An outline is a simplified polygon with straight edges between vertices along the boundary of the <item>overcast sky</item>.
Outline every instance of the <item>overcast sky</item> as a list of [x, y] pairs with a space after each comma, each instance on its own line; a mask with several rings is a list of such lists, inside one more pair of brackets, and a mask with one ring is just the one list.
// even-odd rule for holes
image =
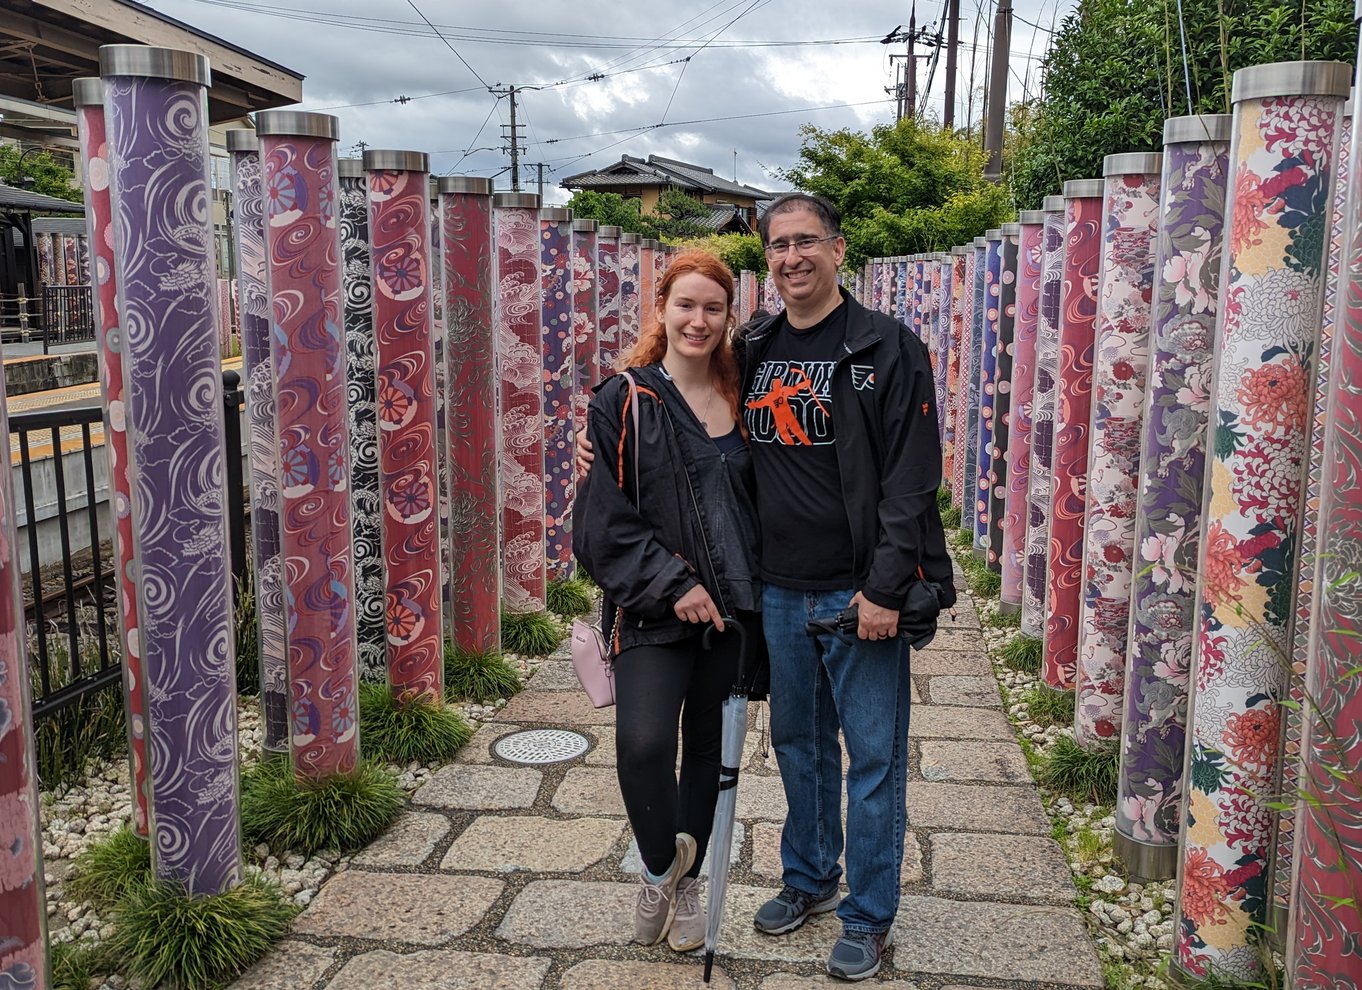
[[[909, 22], [912, 1], [690, 0], [671, 4], [593, 0], [495, 3], [449, 0], [267, 0], [146, 0], [152, 7], [305, 75], [303, 109], [327, 110], [341, 119], [341, 154], [357, 154], [356, 143], [429, 152], [434, 173], [494, 175], [510, 161], [501, 149], [510, 103], [487, 92], [490, 87], [548, 85], [518, 96], [519, 123], [524, 124], [522, 188], [534, 190], [535, 162], [546, 164], [545, 193], [549, 203], [567, 199], [556, 180], [631, 156], [663, 155], [697, 163], [760, 188], [787, 188], [775, 173], [796, 161], [801, 124], [865, 130], [894, 118], [894, 104], [884, 88], [894, 84], [896, 70], [888, 55], [904, 53], [904, 44], [881, 45], [880, 39]], [[1039, 64], [1051, 27], [1075, 6], [1075, 0], [1016, 0], [1008, 99], [1039, 87]], [[965, 123], [976, 22], [978, 32], [973, 113], [978, 118], [992, 23], [991, 0], [963, 0], [956, 125]], [[926, 114], [940, 119], [944, 103], [945, 57], [943, 50], [926, 101]], [[917, 0], [917, 24], [935, 32], [945, 0]], [[919, 92], [927, 81], [929, 65], [918, 62]], [[509, 173], [496, 174], [497, 188], [510, 188]]]

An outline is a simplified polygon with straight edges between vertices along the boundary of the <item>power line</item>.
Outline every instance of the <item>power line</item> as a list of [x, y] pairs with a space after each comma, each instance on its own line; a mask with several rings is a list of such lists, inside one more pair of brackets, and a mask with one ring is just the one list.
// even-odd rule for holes
[[454, 47], [451, 42], [442, 35], [421, 11], [413, 0], [407, 0], [411, 7], [459, 60], [478, 80], [484, 87], [490, 89], [489, 85], [473, 67]]

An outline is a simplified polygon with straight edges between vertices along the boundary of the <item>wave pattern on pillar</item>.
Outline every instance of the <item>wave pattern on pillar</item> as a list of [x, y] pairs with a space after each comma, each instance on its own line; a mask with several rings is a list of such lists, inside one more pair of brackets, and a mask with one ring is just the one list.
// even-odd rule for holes
[[1096, 343], [1093, 356], [1091, 430], [1084, 529], [1083, 582], [1080, 616], [1075, 739], [1086, 748], [1116, 745], [1122, 717], [1127, 643], [1144, 390], [1148, 362], [1155, 239], [1159, 222], [1161, 157], [1156, 154], [1109, 155], [1104, 162], [1105, 185]]
[[1032, 435], [1032, 404], [1035, 380], [1036, 331], [1039, 315], [1044, 213], [1040, 211], [1024, 211], [1021, 215], [1016, 268], [1017, 275], [1008, 441], [1008, 473], [1000, 602], [1014, 611], [1022, 607], [1025, 573]]
[[1005, 535], [1004, 531], [1008, 480], [1007, 456], [1012, 405], [1013, 341], [1016, 312], [1016, 286], [1019, 225], [1005, 224], [999, 246], [998, 307], [994, 409], [994, 421], [989, 452], [989, 531], [988, 562], [991, 569], [1001, 574]]
[[76, 81], [74, 91], [85, 184], [86, 219], [93, 248], [92, 257], [100, 381], [103, 389], [105, 444], [113, 507], [113, 548], [117, 577], [115, 582], [123, 672], [122, 683], [130, 750], [130, 776], [133, 792], [133, 826], [138, 836], [147, 837], [149, 794], [146, 760], [146, 719], [144, 670], [138, 617], [128, 440], [125, 415], [123, 341], [118, 319], [111, 196], [102, 81], [87, 77]]
[[511, 192], [494, 197], [494, 231], [498, 277], [496, 319], [497, 360], [500, 377], [501, 444], [499, 462], [502, 505], [502, 543], [503, 591], [506, 607], [515, 612], [537, 612], [545, 609], [545, 534], [543, 390], [544, 367], [540, 339], [540, 296], [538, 196]]
[[443, 702], [443, 588], [441, 580], [432, 270], [427, 157], [423, 154], [401, 151], [367, 150], [363, 160], [367, 180], [378, 406], [378, 443], [381, 492], [387, 682], [394, 697], [403, 702], [419, 700], [438, 705]]
[[1147, 388], [1143, 414], [1141, 468], [1133, 544], [1136, 556], [1132, 577], [1119, 788], [1115, 814], [1117, 851], [1133, 874], [1150, 880], [1175, 876], [1183, 777], [1187, 700], [1192, 659], [1197, 552], [1201, 535], [1212, 355], [1220, 277], [1230, 117], [1224, 115], [1175, 118], [1166, 123]]
[[1240, 70], [1234, 77], [1228, 221], [1211, 412], [1214, 430], [1199, 571], [1200, 622], [1191, 710], [1174, 967], [1197, 977], [1213, 969], [1225, 977], [1254, 978], [1262, 964], [1251, 928], [1266, 921], [1272, 814], [1269, 802], [1277, 781], [1285, 659], [1289, 657], [1293, 619], [1293, 575], [1304, 491], [1303, 480], [1325, 264], [1323, 231], [1327, 231], [1339, 125], [1352, 67], [1339, 63], [1285, 63]]
[[189, 53], [132, 46], [104, 46], [99, 54], [106, 87], [107, 134], [112, 177], [118, 311], [125, 335], [125, 414], [130, 443], [139, 613], [145, 671], [152, 806], [151, 844], [156, 877], [181, 884], [191, 896], [220, 893], [240, 881], [235, 672], [230, 574], [224, 549], [228, 544], [224, 409], [217, 326], [211, 218], [205, 209], [184, 214], [179, 205], [208, 203], [207, 59]]
[[1094, 346], [1104, 182], [1098, 179], [1065, 183], [1066, 225], [1052, 463], [1048, 566], [1048, 602], [1042, 676], [1046, 685], [1066, 691], [1075, 687], [1086, 487], [1091, 417], [1091, 375]]
[[451, 612], [449, 623], [454, 648], [478, 656], [500, 651], [501, 572], [498, 562], [497, 387], [493, 325], [492, 183], [482, 178], [452, 177], [440, 179], [443, 281], [446, 330], [446, 394], [450, 516]]
[[[539, 212], [540, 244], [540, 336], [543, 358], [543, 403], [545, 522], [547, 580], [570, 578], [574, 572], [571, 534], [573, 490], [572, 450], [576, 388], [573, 313], [571, 210], [545, 208]], [[661, 252], [655, 252], [654, 271]]]
[[359, 756], [356, 686], [356, 624], [348, 444], [347, 359], [343, 328], [343, 294], [337, 209], [336, 119], [327, 115], [267, 110], [256, 117], [267, 196], [265, 236], [280, 449], [281, 536], [288, 612], [288, 647], [291, 699], [291, 747], [294, 769], [299, 778], [317, 780], [355, 770]]

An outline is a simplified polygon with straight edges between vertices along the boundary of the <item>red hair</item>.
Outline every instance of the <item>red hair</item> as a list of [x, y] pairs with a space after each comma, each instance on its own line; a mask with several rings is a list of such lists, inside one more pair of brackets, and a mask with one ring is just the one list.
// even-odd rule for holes
[[[724, 290], [730, 318], [727, 328], [731, 333], [734, 325], [731, 318], [736, 294], [735, 281], [727, 265], [717, 256], [704, 250], [688, 249], [675, 255], [657, 286], [657, 296], [648, 306], [646, 300], [640, 300], [642, 326], [637, 342], [631, 350], [616, 362], [619, 370], [659, 363], [667, 352], [666, 330], [657, 312], [663, 308], [677, 279], [688, 274], [699, 274], [718, 284]], [[712, 353], [710, 371], [716, 391], [727, 401], [735, 420], [741, 427], [743, 422], [739, 407], [740, 378], [738, 364], [729, 333], [725, 333]]]

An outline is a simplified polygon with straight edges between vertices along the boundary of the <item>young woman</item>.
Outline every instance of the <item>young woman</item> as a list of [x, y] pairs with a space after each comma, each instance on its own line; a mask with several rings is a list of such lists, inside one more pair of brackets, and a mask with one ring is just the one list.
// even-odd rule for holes
[[[573, 528], [576, 557], [606, 593], [603, 628], [615, 656], [617, 777], [644, 864], [635, 915], [635, 939], [647, 945], [666, 939], [673, 949], [684, 952], [704, 944], [705, 916], [699, 901], [698, 875], [709, 838], [719, 783], [721, 707], [737, 676], [737, 636], [715, 636], [708, 651], [700, 640], [710, 622], [722, 633], [724, 616], [747, 618], [759, 607], [761, 592], [756, 558], [759, 536], [750, 459], [740, 424], [738, 365], [730, 343], [735, 292], [733, 277], [719, 258], [694, 249], [677, 255], [658, 285], [655, 314], [616, 374], [601, 385], [590, 406], [588, 432], [598, 457], [577, 494]], [[681, 728], [682, 756], [679, 781], [675, 772], [678, 720]], [[747, 647], [762, 639], [754, 623]]]

